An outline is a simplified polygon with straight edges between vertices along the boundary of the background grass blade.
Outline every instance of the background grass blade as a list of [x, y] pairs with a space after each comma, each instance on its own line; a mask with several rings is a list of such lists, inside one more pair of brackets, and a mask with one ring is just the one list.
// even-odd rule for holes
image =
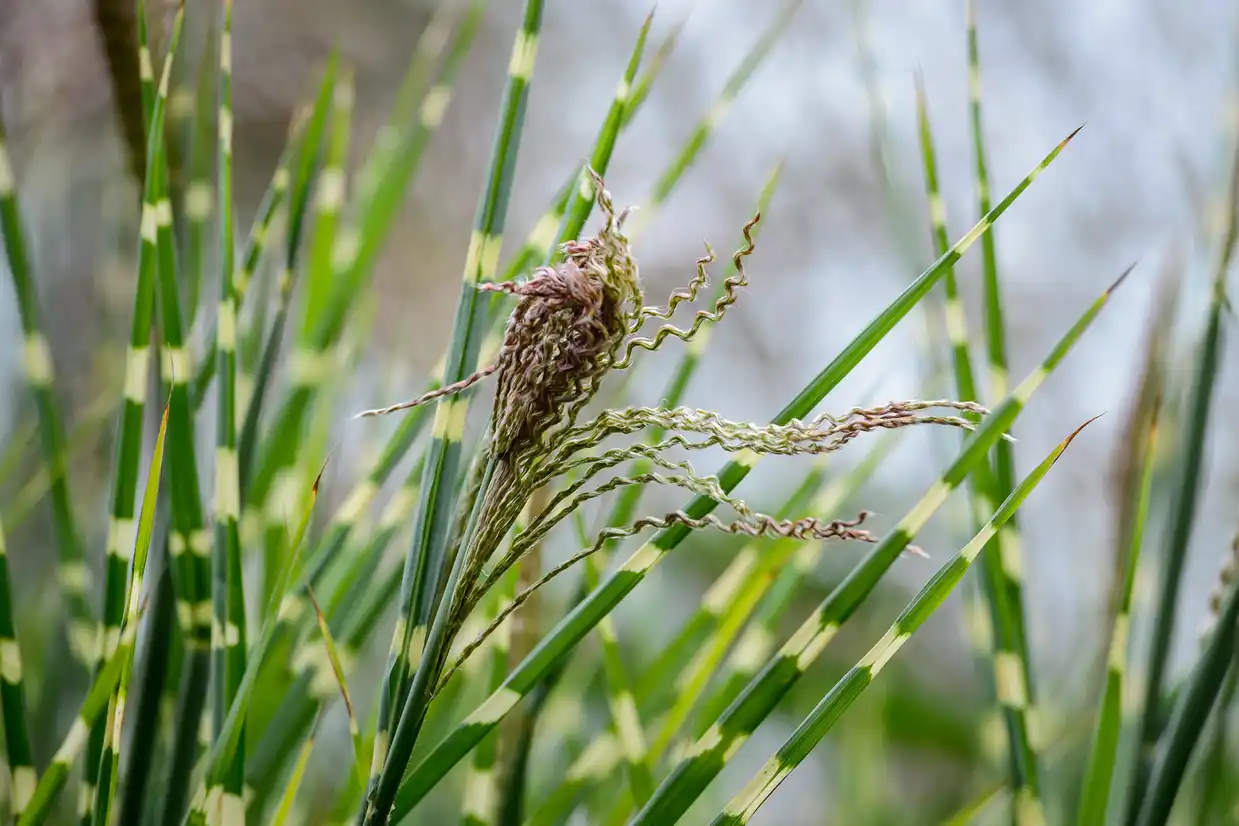
[[1235, 658], [1237, 629], [1239, 625], [1239, 580], [1235, 580], [1230, 586], [1218, 616], [1216, 626], [1184, 687], [1179, 693], [1164, 733], [1159, 741], [1157, 754], [1151, 770], [1147, 793], [1137, 820], [1138, 826], [1158, 826], [1167, 822], [1200, 735], [1215, 704], [1227, 672]]
[[1160, 396], [1151, 409], [1140, 466], [1141, 478], [1132, 524], [1129, 549], [1126, 554], [1127, 569], [1110, 638], [1106, 677], [1089, 761], [1084, 776], [1084, 782], [1076, 820], [1078, 826], [1105, 823], [1122, 722], [1122, 704], [1128, 657], [1128, 643], [1133, 593], [1148, 515], [1159, 433], [1157, 419], [1160, 403]]
[[58, 577], [69, 616], [66, 630], [71, 652], [77, 661], [87, 666], [93, 666], [96, 630], [86, 596], [90, 591], [89, 575], [68, 487], [63, 415], [55, 392], [55, 371], [38, 304], [37, 290], [26, 245], [26, 231], [20, 215], [14, 174], [8, 151], [4, 124], [0, 120], [0, 227], [7, 264], [13, 280], [23, 340], [22, 359], [26, 380], [36, 404], [39, 436], [50, 485], [50, 506], [58, 553]]
[[5, 751], [9, 766], [9, 794], [11, 810], [14, 817], [19, 818], [28, 805], [37, 784], [37, 777], [27, 722], [21, 651], [14, 621], [12, 592], [3, 527], [0, 524], [0, 719], [3, 723]]
[[1180, 475], [1174, 488], [1165, 547], [1160, 562], [1160, 585], [1152, 627], [1143, 694], [1144, 705], [1136, 736], [1140, 751], [1127, 793], [1127, 823], [1131, 826], [1142, 809], [1155, 745], [1165, 724], [1162, 700], [1167, 688], [1166, 673], [1179, 597], [1181, 577], [1198, 505], [1206, 443], [1214, 391], [1222, 355], [1226, 281], [1239, 232], [1239, 144], [1236, 144], [1226, 198], [1225, 221], [1205, 324], [1195, 362], [1196, 368], [1187, 405], [1187, 421], [1183, 435], [1183, 455]]

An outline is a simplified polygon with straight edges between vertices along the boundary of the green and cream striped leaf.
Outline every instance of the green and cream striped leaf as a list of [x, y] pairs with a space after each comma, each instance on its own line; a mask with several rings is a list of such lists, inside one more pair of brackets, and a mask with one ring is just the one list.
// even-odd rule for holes
[[[1036, 712], [1026, 640], [1022, 590], [1023, 566], [1018, 533], [1014, 529], [1015, 519], [1010, 519], [992, 540], [996, 553], [981, 556], [978, 565], [993, 633], [989, 634], [992, 650], [983, 652], [993, 673], [998, 702], [1005, 720], [1009, 760], [1015, 793], [1026, 811], [1042, 808], [1037, 755], [1029, 731], [1029, 718]], [[946, 327], [952, 354], [957, 396], [963, 400], [980, 401], [970, 357], [966, 316], [953, 273], [944, 278]], [[948, 246], [945, 207], [940, 191], [934, 143], [923, 86], [917, 82], [917, 118], [935, 250], [940, 255]], [[982, 514], [993, 510], [1010, 491], [1010, 484], [1004, 485], [986, 462], [970, 475], [972, 530], [980, 530]], [[1010, 445], [1005, 440], [994, 447], [997, 452]], [[1011, 683], [1018, 677], [1018, 691]]]
[[0, 120], [0, 234], [9, 271], [13, 281], [22, 336], [21, 355], [26, 381], [35, 402], [41, 448], [48, 475], [51, 513], [58, 555], [57, 577], [69, 612], [66, 629], [72, 653], [78, 662], [89, 667], [94, 666], [97, 633], [87, 598], [91, 585], [67, 478], [68, 463], [64, 435], [64, 417], [56, 392], [56, 379], [52, 355], [44, 329], [34, 276], [27, 247], [26, 230], [19, 208], [14, 169], [9, 155], [5, 127]]
[[3, 525], [0, 525], [0, 719], [3, 723], [5, 750], [8, 763], [10, 807], [14, 818], [19, 818], [29, 804], [37, 783], [37, 776], [28, 726], [21, 650], [14, 621], [14, 607]]

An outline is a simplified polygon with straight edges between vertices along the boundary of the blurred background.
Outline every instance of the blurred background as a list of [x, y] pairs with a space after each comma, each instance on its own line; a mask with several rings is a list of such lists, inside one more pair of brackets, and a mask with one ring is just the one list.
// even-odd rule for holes
[[[1050, 731], [1070, 732], [1072, 720], [1093, 709], [1106, 593], [1113, 577], [1115, 469], [1160, 282], [1167, 277], [1183, 285], [1173, 373], [1187, 375], [1215, 264], [1235, 127], [1239, 21], [1232, 3], [1104, 2], [978, 0], [991, 187], [1004, 194], [1070, 131], [1087, 122], [1079, 137], [996, 226], [998, 260], [1005, 293], [1012, 380], [1024, 376], [1096, 297], [1132, 262], [1139, 264], [1116, 298], [1014, 426], [1021, 474], [1083, 420], [1102, 413], [1021, 512], [1034, 657]], [[963, 0], [805, 0], [735, 104], [712, 113], [718, 128], [683, 183], [659, 210], [644, 210], [634, 248], [652, 299], [687, 281], [707, 239], [722, 257], [734, 249], [767, 174], [782, 159], [787, 167], [749, 267], [751, 286], [717, 334], [686, 401], [736, 419], [766, 420], [933, 259], [916, 133], [915, 82], [922, 77], [935, 131], [948, 226], [957, 239], [977, 220], [967, 115], [967, 67]], [[113, 424], [99, 419], [99, 400], [119, 387], [118, 359], [129, 317], [138, 212], [99, 38], [86, 0], [0, 0], [0, 93], [56, 362], [71, 418], [96, 435], [77, 440], [69, 473], [85, 525], [104, 525]], [[338, 503], [380, 424], [347, 422], [350, 413], [415, 395], [448, 339], [477, 192], [481, 184], [520, 3], [494, 2], [378, 267], [373, 322], [355, 387], [345, 394], [334, 436], [341, 441], [326, 501]], [[974, 775], [956, 770], [989, 746], [958, 596], [900, 655], [899, 663], [753, 821], [768, 824], [849, 823], [847, 811], [888, 807], [892, 823], [931, 822], [981, 791]], [[437, 4], [428, 0], [248, 0], [237, 4], [235, 25], [236, 183], [240, 226], [247, 226], [283, 145], [292, 111], [311, 95], [327, 51], [336, 43], [357, 77], [354, 156], [367, 152], [391, 105], [412, 46]], [[573, 166], [587, 154], [648, 7], [630, 0], [549, 3], [508, 222], [513, 250]], [[652, 43], [683, 22], [683, 32], [644, 108], [619, 142], [607, 183], [618, 204], [646, 204], [660, 174], [713, 103], [740, 59], [788, 4], [716, 0], [661, 0], [654, 19]], [[1180, 660], [1195, 647], [1210, 593], [1239, 521], [1239, 379], [1234, 342], [1227, 342], [1177, 632]], [[924, 579], [969, 537], [962, 496], [918, 540], [934, 561], [906, 558], [851, 632], [787, 701], [780, 726], [765, 726], [714, 786], [714, 802], [727, 800], [841, 672], [867, 647]], [[823, 405], [834, 412], [873, 402], [953, 395], [941, 352], [926, 349], [937, 303], [908, 318]], [[640, 588], [617, 615], [633, 662], [643, 662], [698, 600], [736, 545], [700, 536]], [[885, 530], [918, 498], [958, 449], [957, 433], [928, 428], [909, 435], [848, 508], [875, 510], [875, 527]], [[32, 410], [22, 382], [15, 300], [7, 277], [0, 287], [0, 440], [17, 439]], [[0, 502], [19, 574], [37, 582], [54, 547], [44, 508], [22, 504], [20, 483], [8, 482]], [[739, 490], [756, 507], [777, 508], [809, 466], [782, 459], [764, 463]], [[979, 248], [958, 268], [977, 360], [981, 359]], [[631, 399], [654, 405], [675, 360], [659, 356], [635, 375]], [[797, 623], [839, 573], [831, 564], [791, 618]], [[837, 457], [841, 469], [865, 454], [859, 442]], [[859, 559], [861, 548], [839, 547], [839, 565]], [[644, 508], [675, 507], [675, 498], [650, 496]]]

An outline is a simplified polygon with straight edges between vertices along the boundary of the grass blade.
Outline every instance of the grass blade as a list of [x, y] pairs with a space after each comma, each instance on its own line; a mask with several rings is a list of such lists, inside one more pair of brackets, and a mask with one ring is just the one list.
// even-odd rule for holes
[[3, 723], [5, 750], [9, 766], [9, 794], [13, 816], [18, 819], [27, 807], [37, 785], [37, 777], [26, 718], [25, 690], [23, 686], [22, 659], [14, 620], [12, 595], [3, 528], [0, 525], [0, 719]]
[[1147, 794], [1136, 822], [1140, 826], [1158, 826], [1167, 822], [1196, 745], [1215, 704], [1228, 670], [1234, 661], [1239, 623], [1239, 579], [1230, 584], [1214, 629], [1185, 686], [1180, 690], [1168, 723], [1158, 745], [1158, 752], [1150, 773]]
[[[169, 408], [165, 405], [155, 443], [133, 549], [125, 551], [131, 558], [124, 595], [124, 606], [120, 626], [117, 631], [117, 644], [121, 658], [121, 670], [115, 695], [111, 698], [94, 802], [94, 822], [100, 826], [106, 826], [117, 787], [117, 759], [119, 752], [129, 685], [132, 673], [134, 646], [143, 583], [158, 502], [167, 430]], [[138, 748], [148, 747], [140, 743]]]
[[[1006, 725], [1013, 787], [1021, 811], [1032, 812], [1042, 809], [1037, 756], [1028, 731], [1034, 700], [1023, 613], [1022, 574], [1018, 536], [1013, 532], [1014, 518], [1006, 520], [1002, 530], [991, 539], [997, 551], [977, 560], [993, 629], [994, 650], [987, 652], [994, 675], [994, 683]], [[957, 395], [964, 400], [979, 400], [968, 345], [967, 321], [953, 272], [944, 277], [946, 328], [951, 348]], [[948, 244], [945, 208], [939, 189], [936, 158], [924, 89], [918, 78], [917, 89], [917, 116], [935, 249], [940, 255]], [[971, 475], [973, 531], [980, 530], [983, 511], [994, 509], [1011, 490], [1011, 483], [1003, 481], [1001, 472], [992, 474], [987, 462]], [[1010, 458], [1009, 442], [1002, 441], [994, 450], [1004, 450]]]
[[1144, 706], [1136, 735], [1140, 751], [1127, 794], [1127, 822], [1130, 826], [1143, 808], [1143, 796], [1147, 790], [1154, 746], [1165, 724], [1163, 698], [1166, 687], [1166, 671], [1174, 629], [1181, 577], [1194, 522], [1202, 479], [1206, 440], [1214, 390], [1221, 362], [1226, 281], [1239, 232], [1239, 146], [1237, 142], [1228, 186], [1224, 227], [1204, 331], [1200, 342], [1187, 410], [1188, 419], [1184, 433], [1181, 475], [1174, 489], [1165, 549], [1161, 559], [1160, 586], [1156, 608], [1152, 620], [1152, 634], [1143, 689]]
[[1079, 433], [1089, 424], [1091, 420], [1078, 428], [1058, 445], [1050, 454], [1012, 493], [971, 541], [934, 575], [904, 610], [882, 638], [825, 696], [752, 780], [712, 822], [712, 826], [739, 826], [748, 822], [757, 810], [809, 753], [912, 635], [945, 601], [1006, 519], [1020, 507]]
[[67, 633], [71, 651], [77, 661], [89, 667], [93, 665], [96, 631], [86, 596], [90, 591], [89, 575], [68, 487], [63, 415], [56, 395], [54, 367], [38, 304], [37, 290], [26, 245], [25, 229], [19, 209], [14, 173], [7, 149], [5, 126], [0, 121], [0, 234], [3, 238], [4, 252], [13, 281], [23, 340], [23, 364], [27, 383], [36, 405], [41, 446], [50, 481], [50, 506], [58, 553], [58, 578], [69, 613]]
[[310, 755], [315, 744], [315, 733], [311, 732], [299, 752], [290, 777], [283, 794], [270, 822], [270, 826], [285, 826], [291, 814], [296, 795], [300, 787]]
[[1140, 466], [1140, 483], [1130, 532], [1125, 581], [1119, 594], [1119, 600], [1110, 638], [1106, 677], [1090, 757], [1086, 771], [1076, 821], [1079, 826], [1088, 826], [1105, 822], [1122, 724], [1122, 705], [1128, 658], [1128, 642], [1133, 594], [1148, 513], [1159, 435], [1157, 420], [1160, 403], [1160, 395], [1151, 409]]

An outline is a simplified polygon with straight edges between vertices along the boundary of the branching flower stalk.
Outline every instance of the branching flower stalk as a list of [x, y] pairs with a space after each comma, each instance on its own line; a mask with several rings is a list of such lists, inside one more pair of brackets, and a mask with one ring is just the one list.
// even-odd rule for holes
[[[922, 424], [938, 424], [971, 429], [972, 423], [961, 416], [928, 415], [921, 412], [938, 406], [976, 415], [988, 412], [973, 402], [910, 401], [767, 426], [729, 420], [709, 410], [634, 407], [606, 410], [582, 424], [576, 423], [608, 372], [629, 367], [637, 350], [655, 351], [670, 337], [689, 343], [705, 325], [720, 321], [748, 281], [742, 260], [755, 250], [751, 234], [760, 214], [744, 227], [745, 246], [733, 255], [734, 271], [710, 310], [698, 310], [686, 330], [666, 322], [649, 337], [639, 336], [649, 319], [670, 320], [680, 304], [694, 301], [708, 281], [707, 265], [715, 259], [709, 247], [688, 287], [673, 292], [665, 307], [646, 306], [636, 263], [623, 227], [630, 210], [616, 211], [599, 175], [589, 168], [598, 207], [606, 222], [596, 236], [563, 244], [561, 263], [536, 269], [528, 280], [478, 284], [478, 290], [506, 293], [517, 298], [495, 364], [412, 401], [360, 413], [359, 417], [388, 414], [467, 390], [492, 374], [498, 376], [491, 421], [480, 465], [480, 481], [461, 504], [461, 515], [469, 514], [452, 542], [454, 560], [378, 780], [366, 804], [365, 825], [387, 824], [396, 787], [404, 773], [431, 700], [454, 671], [503, 620], [549, 580], [614, 539], [632, 535], [647, 527], [679, 526], [753, 536], [875, 541], [861, 525], [868, 513], [853, 520], [779, 519], [757, 512], [727, 493], [717, 478], [699, 475], [689, 463], [672, 461], [662, 455], [669, 449], [714, 447], [751, 456], [820, 454], [836, 451], [864, 432]], [[603, 530], [594, 545], [574, 556], [517, 595], [489, 627], [465, 647], [450, 670], [444, 667], [456, 636], [483, 596], [555, 526], [586, 502], [623, 487], [650, 484], [671, 485], [727, 505], [737, 514], [731, 522], [710, 514], [700, 518], [678, 511]], [[537, 513], [500, 559], [491, 560], [534, 492], [570, 471], [575, 478]], [[610, 436], [632, 434], [650, 427], [668, 435], [662, 442], [605, 450], [601, 446]], [[600, 473], [635, 459], [660, 468], [626, 476], [621, 473], [589, 489], [584, 487]]]

